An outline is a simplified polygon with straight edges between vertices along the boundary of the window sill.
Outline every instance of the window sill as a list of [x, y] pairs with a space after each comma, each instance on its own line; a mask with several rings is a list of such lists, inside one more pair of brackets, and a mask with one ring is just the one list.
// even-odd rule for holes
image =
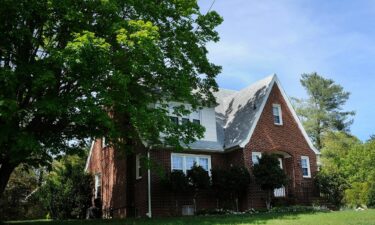
[[308, 179], [312, 177], [310, 176], [303, 176], [303, 178], [304, 178]]
[[138, 180], [142, 179], [142, 176], [138, 177], [136, 177], [136, 180]]
[[283, 124], [278, 124], [274, 123], [275, 126], [283, 126]]

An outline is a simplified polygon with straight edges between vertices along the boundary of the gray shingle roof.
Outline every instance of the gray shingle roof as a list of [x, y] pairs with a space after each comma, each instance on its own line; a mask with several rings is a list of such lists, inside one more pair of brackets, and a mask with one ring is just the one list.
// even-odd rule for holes
[[190, 145], [191, 148], [196, 149], [200, 149], [222, 151], [239, 145], [246, 140], [252, 126], [261, 107], [260, 106], [264, 101], [268, 90], [273, 82], [275, 75], [271, 75], [239, 91], [220, 89], [218, 92], [214, 93], [218, 104], [215, 109], [216, 115], [217, 142], [198, 141]]
[[[216, 129], [222, 129], [221, 142], [226, 150], [227, 149], [239, 145], [244, 141], [245, 141], [255, 120], [257, 114], [260, 109], [260, 106], [263, 102], [273, 80], [274, 75], [265, 78], [241, 90], [218, 100], [219, 105], [215, 108], [217, 124], [222, 125]], [[224, 91], [228, 94], [227, 90]]]

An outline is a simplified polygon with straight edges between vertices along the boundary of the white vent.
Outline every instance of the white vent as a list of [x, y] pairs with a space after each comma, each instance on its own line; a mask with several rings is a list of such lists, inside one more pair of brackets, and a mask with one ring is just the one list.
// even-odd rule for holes
[[192, 205], [183, 205], [182, 208], [182, 215], [185, 216], [190, 216], [194, 215], [194, 206]]

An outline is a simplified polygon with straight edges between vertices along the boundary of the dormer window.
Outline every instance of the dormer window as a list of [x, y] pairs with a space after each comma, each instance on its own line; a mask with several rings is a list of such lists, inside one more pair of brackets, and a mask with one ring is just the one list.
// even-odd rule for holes
[[174, 108], [172, 108], [176, 105], [170, 105], [169, 108], [169, 116], [172, 122], [177, 125], [180, 124], [185, 124], [189, 122], [191, 122], [197, 124], [201, 124], [201, 115], [200, 110], [196, 111], [192, 111], [189, 115], [177, 116], [174, 112]]
[[174, 116], [170, 116], [171, 121], [175, 124], [178, 125], [178, 117]]
[[273, 114], [274, 124], [277, 125], [282, 125], [283, 123], [282, 119], [282, 115], [281, 106], [278, 104], [273, 104]]
[[198, 119], [193, 119], [193, 123], [198, 124], [200, 124], [200, 120]]

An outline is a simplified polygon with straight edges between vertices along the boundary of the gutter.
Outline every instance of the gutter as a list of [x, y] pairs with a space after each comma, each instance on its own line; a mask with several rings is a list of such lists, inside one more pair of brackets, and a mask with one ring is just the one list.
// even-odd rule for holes
[[[146, 215], [148, 218], [152, 218], [152, 214], [151, 201], [151, 178], [150, 163], [148, 166], [147, 176], [148, 180], [148, 213], [147, 211]], [[148, 148], [147, 153], [148, 162], [150, 162], [150, 148], [149, 150]]]

